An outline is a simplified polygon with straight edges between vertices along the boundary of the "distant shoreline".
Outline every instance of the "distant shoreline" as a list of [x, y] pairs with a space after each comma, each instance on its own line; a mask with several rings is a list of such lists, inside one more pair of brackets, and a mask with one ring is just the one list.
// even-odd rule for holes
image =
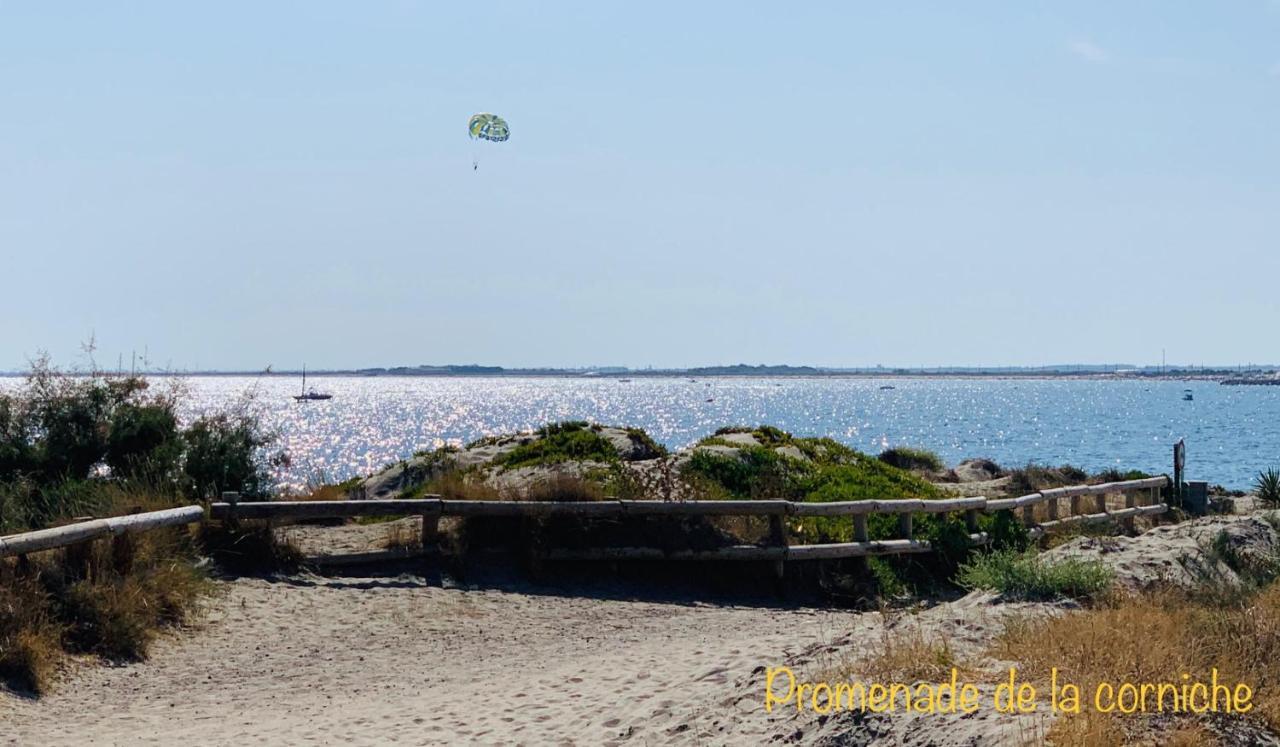
[[[1233, 385], [1280, 385], [1280, 378], [1272, 370], [1262, 370], [1243, 376], [1239, 372], [1220, 369], [1154, 372], [1140, 371], [994, 370], [908, 370], [861, 371], [819, 370], [799, 371], [669, 370], [610, 372], [569, 370], [509, 369], [490, 371], [377, 369], [373, 370], [315, 370], [306, 372], [311, 377], [374, 378], [539, 378], [621, 380], [642, 379], [717, 379], [740, 378], [776, 379], [926, 380], [957, 379], [1030, 380], [1161, 381], [1210, 381]], [[111, 371], [100, 372], [106, 375], [135, 375], [151, 377], [222, 378], [266, 377], [271, 378], [297, 378], [302, 376], [302, 370], [242, 371]], [[21, 378], [27, 376], [25, 372], [0, 372], [0, 378]], [[72, 375], [88, 375], [82, 371], [67, 371]]]

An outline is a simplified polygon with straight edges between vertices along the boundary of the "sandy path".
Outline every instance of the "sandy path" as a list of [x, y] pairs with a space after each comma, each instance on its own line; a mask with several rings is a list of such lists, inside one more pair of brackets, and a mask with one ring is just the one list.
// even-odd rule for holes
[[758, 702], [743, 701], [734, 686], [759, 666], [779, 663], [785, 654], [835, 638], [858, 616], [848, 612], [755, 606], [733, 606], [610, 598], [616, 587], [588, 597], [430, 586], [416, 576], [376, 579], [306, 577], [289, 581], [245, 579], [224, 583], [226, 594], [215, 602], [198, 630], [158, 642], [150, 661], [123, 667], [84, 666], [40, 702], [0, 699], [3, 739], [13, 744], [268, 743], [439, 744], [462, 741], [489, 743], [723, 743], [756, 719], [753, 731], [769, 729]]

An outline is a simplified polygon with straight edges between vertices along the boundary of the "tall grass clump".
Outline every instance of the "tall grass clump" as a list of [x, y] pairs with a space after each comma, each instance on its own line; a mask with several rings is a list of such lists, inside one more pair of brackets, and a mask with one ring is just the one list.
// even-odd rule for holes
[[[47, 692], [66, 654], [90, 654], [112, 661], [133, 661], [145, 658], [158, 631], [186, 624], [213, 588], [205, 573], [194, 563], [199, 551], [188, 528], [180, 527], [126, 535], [105, 541], [36, 554], [25, 560], [0, 559], [0, 680], [12, 688], [37, 694]], [[172, 502], [114, 487], [104, 487], [102, 501], [115, 513], [158, 509]]]
[[960, 566], [957, 582], [965, 588], [995, 591], [1013, 598], [1029, 600], [1050, 600], [1058, 598], [1087, 599], [1097, 597], [1110, 587], [1114, 578], [1113, 572], [1101, 562], [1077, 559], [1064, 559], [1051, 562], [1045, 560], [1032, 551], [1000, 550], [975, 556], [972, 560]]
[[1275, 468], [1268, 468], [1267, 470], [1260, 472], [1255, 479], [1254, 486], [1259, 501], [1269, 508], [1280, 508], [1280, 471]]
[[887, 449], [881, 452], [878, 457], [879, 460], [896, 468], [911, 471], [934, 473], [943, 473], [947, 468], [942, 460], [936, 453], [925, 449], [901, 446]]

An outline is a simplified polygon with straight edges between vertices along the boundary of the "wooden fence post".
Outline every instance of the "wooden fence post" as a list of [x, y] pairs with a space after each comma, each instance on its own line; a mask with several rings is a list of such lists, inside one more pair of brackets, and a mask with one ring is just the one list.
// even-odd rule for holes
[[[854, 538], [855, 542], [864, 543], [869, 541], [869, 535], [866, 514], [858, 514], [853, 517], [854, 521]], [[860, 557], [855, 559], [855, 564], [859, 571], [866, 573], [868, 562], [866, 557]]]
[[[1132, 490], [1125, 490], [1123, 494], [1125, 498], [1125, 508], [1133, 508], [1137, 505], [1135, 492]], [[1123, 524], [1127, 531], [1133, 531], [1135, 526], [1134, 518], [1131, 515], [1123, 520]]]
[[[776, 513], [769, 516], [770, 532], [770, 545], [781, 546], [784, 550], [789, 546], [783, 514]], [[785, 571], [785, 553], [783, 558], [774, 562], [774, 577], [779, 581], [783, 579]]]
[[964, 515], [967, 531], [972, 534], [979, 532], [978, 511], [975, 509], [969, 509], [965, 511]]
[[442, 513], [438, 501], [433, 509], [421, 514], [421, 544], [424, 554], [438, 553], [439, 549], [439, 541], [440, 535], [439, 524]]
[[904, 539], [912, 540], [913, 528], [913, 517], [911, 513], [905, 512], [898, 514], [899, 535]]

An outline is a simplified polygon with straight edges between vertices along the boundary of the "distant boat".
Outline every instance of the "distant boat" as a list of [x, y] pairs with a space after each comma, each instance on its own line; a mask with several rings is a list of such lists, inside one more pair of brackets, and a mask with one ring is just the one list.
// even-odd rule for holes
[[714, 397], [706, 399], [706, 402], [710, 403], [715, 401], [715, 398]]
[[896, 387], [892, 385], [883, 385], [878, 388], [881, 390], [892, 390], [896, 389]]
[[309, 390], [306, 387], [306, 382], [305, 365], [302, 374], [302, 388], [300, 394], [293, 397], [297, 402], [316, 401], [328, 400], [332, 398], [332, 394], [326, 393], [318, 392], [313, 388]]
[[1193, 401], [1193, 394], [1191, 389], [1185, 389], [1182, 400], [1186, 401]]
[[631, 383], [632, 380], [628, 378], [617, 379], [619, 383]]

